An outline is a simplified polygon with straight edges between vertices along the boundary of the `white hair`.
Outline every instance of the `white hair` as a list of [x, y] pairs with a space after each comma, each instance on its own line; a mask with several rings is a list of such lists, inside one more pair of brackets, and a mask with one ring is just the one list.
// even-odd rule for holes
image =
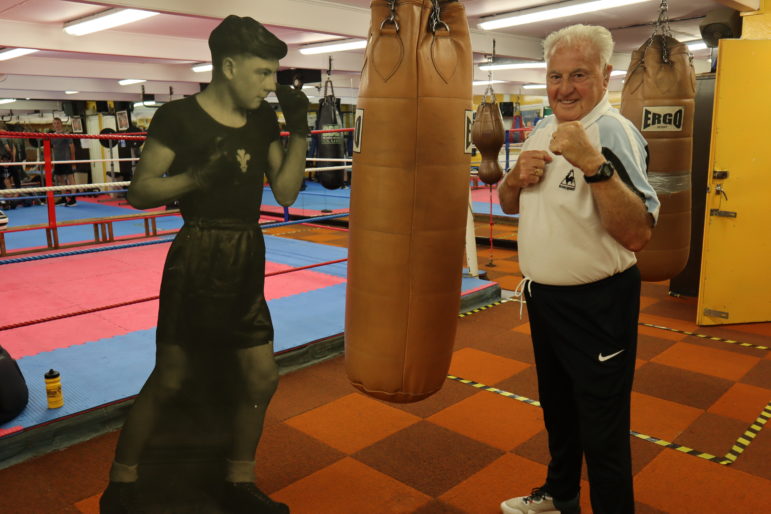
[[593, 46], [597, 50], [601, 60], [601, 66], [604, 68], [609, 62], [613, 53], [614, 43], [612, 36], [609, 30], [600, 26], [591, 26], [579, 24], [563, 28], [548, 35], [544, 41], [544, 58], [548, 62], [558, 46], [565, 45], [573, 46], [587, 43]]

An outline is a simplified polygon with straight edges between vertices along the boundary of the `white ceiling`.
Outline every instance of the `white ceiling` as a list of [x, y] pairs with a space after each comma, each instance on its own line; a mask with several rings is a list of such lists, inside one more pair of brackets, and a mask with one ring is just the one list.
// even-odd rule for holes
[[[192, 73], [191, 64], [209, 61], [207, 41], [210, 31], [228, 14], [251, 16], [265, 24], [289, 45], [290, 51], [280, 66], [327, 70], [329, 55], [303, 56], [297, 51], [302, 44], [352, 37], [366, 37], [369, 25], [369, 0], [115, 0], [107, 2], [52, 0], [0, 0], [0, 47], [38, 48], [40, 52], [19, 58], [0, 62], [0, 98], [63, 100], [103, 100], [134, 101], [140, 98], [141, 85], [119, 86], [117, 80], [127, 78], [146, 79], [145, 90], [162, 100], [169, 99], [170, 87], [175, 97], [200, 91], [200, 83], [209, 82], [210, 73]], [[660, 0], [648, 0], [636, 5], [546, 22], [487, 32], [476, 27], [481, 18], [538, 6], [561, 3], [542, 0], [465, 0], [476, 62], [482, 62], [492, 51], [494, 39], [498, 58], [541, 59], [541, 40], [554, 29], [573, 23], [599, 24], [611, 29], [617, 44], [613, 62], [616, 68], [626, 68], [630, 52], [644, 42], [651, 33], [659, 10]], [[160, 15], [114, 29], [78, 37], [66, 34], [62, 29], [63, 23], [99, 12], [110, 7], [124, 7], [160, 11]], [[668, 0], [672, 32], [681, 41], [700, 39], [698, 23], [707, 12], [721, 5], [720, 0]], [[363, 54], [361, 50], [333, 54], [333, 78], [336, 95], [355, 101]], [[494, 87], [499, 93], [519, 93], [521, 83], [542, 81], [543, 71], [500, 71], [493, 78], [509, 81]], [[709, 50], [695, 53], [698, 71], [706, 69]], [[0, 108], [20, 110], [30, 106], [30, 102], [19, 101]], [[475, 79], [487, 79], [487, 73], [477, 70]], [[80, 91], [73, 95], [64, 95], [65, 90]]]

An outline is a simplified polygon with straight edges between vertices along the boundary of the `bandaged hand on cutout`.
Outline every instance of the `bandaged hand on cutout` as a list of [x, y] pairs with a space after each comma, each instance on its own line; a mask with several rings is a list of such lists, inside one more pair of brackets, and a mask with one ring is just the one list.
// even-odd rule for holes
[[307, 117], [309, 101], [306, 95], [301, 91], [285, 85], [278, 85], [275, 92], [284, 115], [287, 130], [293, 135], [306, 137], [308, 133], [308, 124]]

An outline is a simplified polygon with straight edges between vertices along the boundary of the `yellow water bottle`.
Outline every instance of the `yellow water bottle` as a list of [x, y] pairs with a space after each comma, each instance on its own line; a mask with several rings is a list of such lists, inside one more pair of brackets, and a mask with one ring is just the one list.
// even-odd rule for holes
[[49, 410], [62, 407], [64, 403], [61, 385], [61, 381], [59, 372], [51, 369], [43, 376], [45, 377], [47, 401]]

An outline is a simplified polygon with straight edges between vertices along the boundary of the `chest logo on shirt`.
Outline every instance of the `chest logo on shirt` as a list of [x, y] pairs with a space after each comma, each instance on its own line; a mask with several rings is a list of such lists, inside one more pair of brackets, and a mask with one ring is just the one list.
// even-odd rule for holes
[[248, 169], [248, 162], [252, 157], [243, 149], [237, 149], [236, 156], [239, 163], [241, 172], [246, 173]]
[[559, 185], [560, 188], [572, 191], [575, 190], [576, 187], [574, 170], [571, 169]]

